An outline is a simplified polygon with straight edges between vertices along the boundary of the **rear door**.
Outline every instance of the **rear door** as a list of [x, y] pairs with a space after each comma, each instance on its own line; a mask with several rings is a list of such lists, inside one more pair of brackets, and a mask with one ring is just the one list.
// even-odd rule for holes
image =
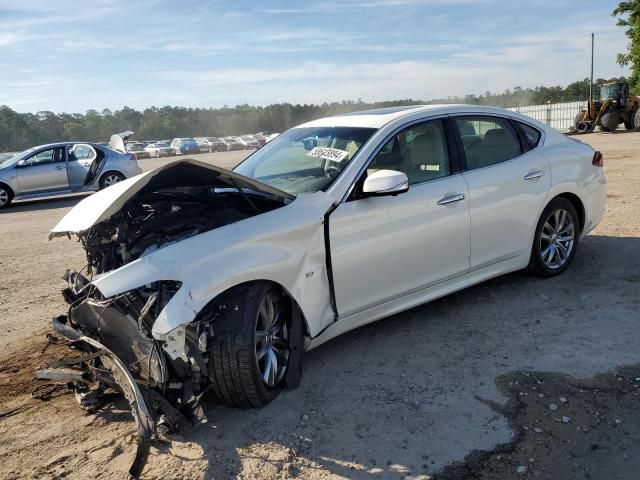
[[530, 252], [532, 235], [551, 184], [550, 162], [535, 149], [542, 135], [538, 130], [529, 126], [527, 135], [518, 123], [504, 117], [481, 115], [453, 116], [461, 149], [464, 153], [465, 170], [463, 176], [469, 187], [471, 255], [471, 270], [477, 269]]
[[97, 152], [91, 145], [85, 144], [73, 144], [68, 147], [68, 160], [67, 164], [70, 189], [81, 189], [85, 184], [93, 164], [98, 158]]
[[67, 190], [69, 186], [67, 174], [64, 147], [53, 147], [38, 152], [25, 159], [23, 166], [16, 166], [17, 179], [21, 192], [26, 194], [30, 193], [50, 191]]

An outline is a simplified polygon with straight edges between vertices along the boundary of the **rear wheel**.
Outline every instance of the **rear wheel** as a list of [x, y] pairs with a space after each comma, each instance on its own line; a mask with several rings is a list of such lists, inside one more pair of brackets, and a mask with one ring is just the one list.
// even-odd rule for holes
[[565, 198], [557, 198], [547, 205], [538, 222], [535, 232], [530, 261], [529, 268], [533, 273], [543, 277], [549, 277], [561, 274], [570, 264], [575, 254], [578, 245], [580, 229], [579, 217], [572, 203]]
[[113, 185], [120, 182], [126, 178], [120, 173], [114, 171], [110, 171], [105, 173], [101, 178], [99, 183], [100, 189], [103, 189]]
[[610, 132], [616, 130], [619, 124], [619, 114], [616, 112], [609, 112], [602, 115], [601, 120], [601, 128], [605, 131]]
[[217, 336], [211, 348], [211, 370], [209, 374], [212, 384], [212, 388], [219, 400], [227, 405], [242, 408], [252, 408], [264, 406], [276, 397], [284, 386], [288, 370], [292, 344], [291, 331], [291, 302], [277, 286], [266, 282], [259, 282], [237, 288], [231, 293], [226, 295], [222, 317], [215, 320], [223, 334]]
[[635, 125], [635, 118], [637, 111], [638, 110], [631, 110], [629, 113], [628, 119], [624, 122], [625, 128], [628, 130], [633, 130], [637, 128]]
[[9, 188], [4, 185], [0, 184], [0, 209], [9, 207], [13, 199], [13, 194], [11, 190]]

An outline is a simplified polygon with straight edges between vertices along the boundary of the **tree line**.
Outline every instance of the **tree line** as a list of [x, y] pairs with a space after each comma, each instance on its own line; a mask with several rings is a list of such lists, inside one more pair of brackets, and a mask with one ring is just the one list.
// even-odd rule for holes
[[[470, 95], [424, 101], [411, 99], [369, 103], [361, 100], [326, 103], [320, 105], [280, 103], [263, 107], [246, 105], [219, 108], [153, 107], [140, 111], [126, 106], [119, 110], [90, 110], [85, 113], [55, 113], [47, 110], [34, 113], [19, 113], [6, 106], [0, 106], [0, 151], [19, 151], [35, 145], [67, 140], [97, 142], [107, 141], [113, 133], [130, 130], [135, 132], [134, 139], [153, 140], [192, 136], [217, 136], [238, 135], [262, 131], [281, 132], [295, 125], [321, 117], [368, 109], [418, 104], [461, 103], [507, 107], [581, 100], [588, 98], [589, 80], [585, 79], [565, 86], [508, 89], [502, 93], [492, 93], [488, 91], [482, 95]], [[604, 83], [605, 79], [599, 79], [596, 84]], [[593, 95], [599, 95], [597, 86]]]

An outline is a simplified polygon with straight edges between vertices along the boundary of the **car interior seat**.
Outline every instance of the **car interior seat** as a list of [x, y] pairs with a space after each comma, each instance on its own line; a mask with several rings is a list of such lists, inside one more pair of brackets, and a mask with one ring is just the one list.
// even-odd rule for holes
[[403, 164], [401, 170], [407, 173], [410, 183], [417, 183], [448, 175], [448, 157], [444, 140], [444, 134], [438, 126], [431, 124], [422, 127], [423, 132], [414, 138], [408, 151]]
[[507, 130], [503, 128], [495, 128], [487, 131], [482, 142], [476, 144], [469, 148], [467, 156], [467, 160], [469, 169], [476, 169], [492, 165], [515, 157], [520, 154], [518, 140], [512, 138], [512, 134]]

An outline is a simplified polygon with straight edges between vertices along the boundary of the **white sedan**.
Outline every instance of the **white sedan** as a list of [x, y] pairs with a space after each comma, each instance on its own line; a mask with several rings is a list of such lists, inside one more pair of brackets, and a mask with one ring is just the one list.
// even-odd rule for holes
[[[77, 235], [86, 250], [89, 277], [71, 272], [65, 297], [71, 304], [69, 317], [60, 317], [54, 324], [63, 334], [89, 336], [122, 360], [133, 378], [183, 410], [207, 388], [223, 403], [240, 407], [259, 407], [271, 401], [284, 386], [294, 387], [300, 380], [303, 353], [344, 332], [508, 272], [526, 269], [545, 278], [560, 274], [572, 263], [581, 239], [601, 221], [605, 207], [606, 185], [600, 153], [526, 116], [493, 107], [433, 105], [374, 110], [316, 120], [288, 130], [258, 150], [231, 171], [192, 160], [178, 161], [119, 183], [83, 200], [52, 229], [51, 236]], [[155, 421], [163, 415], [162, 403], [156, 402], [148, 415]], [[99, 367], [101, 359], [95, 357], [87, 368]]]

